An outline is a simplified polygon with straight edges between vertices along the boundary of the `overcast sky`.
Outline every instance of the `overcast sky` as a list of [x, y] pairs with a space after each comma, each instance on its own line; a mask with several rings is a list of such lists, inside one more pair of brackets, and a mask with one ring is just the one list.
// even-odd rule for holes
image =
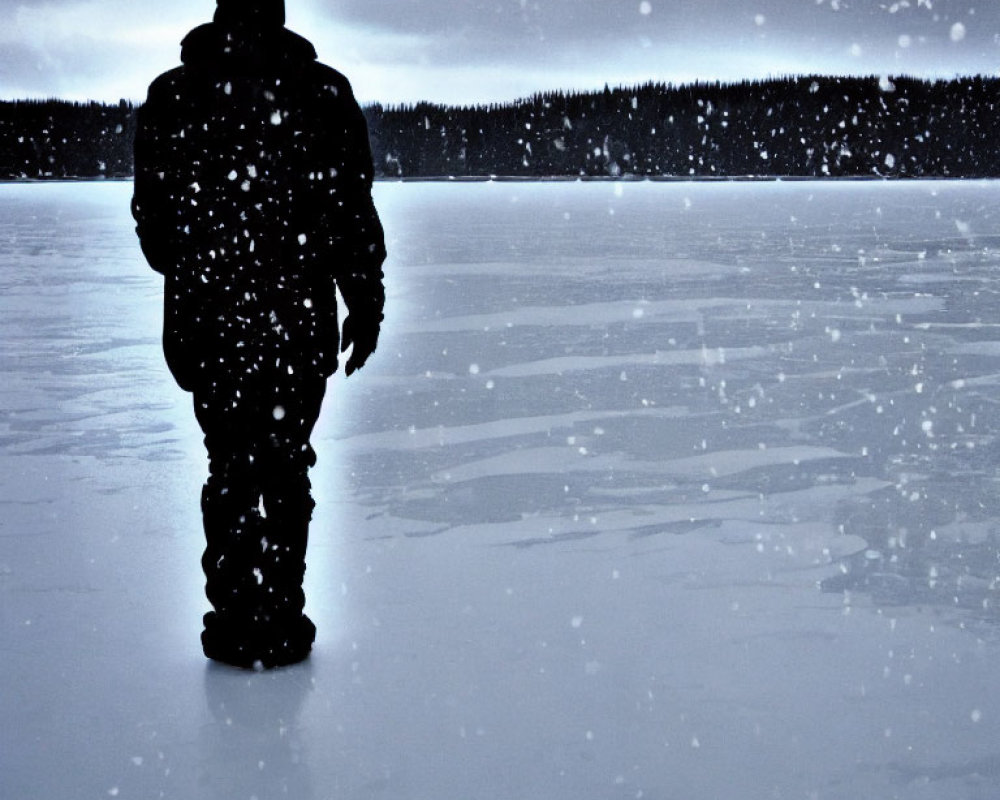
[[[1000, 71], [1000, 0], [599, 0], [286, 0], [288, 27], [312, 39], [322, 60], [346, 72], [362, 101], [402, 102], [420, 100], [465, 103], [509, 100], [540, 90], [563, 88], [590, 89], [655, 80], [681, 82], [795, 74], [910, 74], [927, 78]], [[108, 100], [144, 98], [146, 85], [157, 74], [179, 62], [179, 41], [188, 29], [211, 18], [216, 3], [209, 0], [0, 0], [0, 98], [49, 97]]]

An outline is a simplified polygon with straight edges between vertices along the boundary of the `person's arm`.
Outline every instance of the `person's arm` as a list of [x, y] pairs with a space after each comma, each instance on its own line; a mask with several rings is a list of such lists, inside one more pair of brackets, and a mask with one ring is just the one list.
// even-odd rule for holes
[[347, 84], [346, 95], [342, 97], [348, 116], [347, 135], [341, 189], [345, 194], [341, 222], [344, 227], [341, 241], [346, 244], [345, 257], [336, 279], [348, 307], [348, 315], [344, 322], [341, 343], [342, 352], [353, 345], [352, 353], [344, 369], [347, 376], [362, 367], [376, 348], [381, 327], [385, 298], [382, 265], [386, 257], [383, 229], [371, 197], [374, 169], [366, 121]]
[[151, 86], [146, 103], [138, 109], [134, 153], [134, 189], [131, 207], [141, 248], [150, 267], [165, 275], [176, 266], [177, 257], [173, 226], [174, 222], [170, 200], [176, 190], [177, 156], [161, 122], [162, 115], [161, 78]]

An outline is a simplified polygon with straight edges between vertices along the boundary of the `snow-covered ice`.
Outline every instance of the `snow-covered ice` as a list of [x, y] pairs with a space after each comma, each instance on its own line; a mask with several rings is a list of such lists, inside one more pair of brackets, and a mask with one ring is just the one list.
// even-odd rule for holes
[[188, 398], [173, 385], [159, 350], [161, 279], [146, 268], [131, 230], [128, 183], [0, 186], [0, 652], [0, 798], [254, 798], [535, 799], [994, 798], [1000, 790], [1000, 576], [998, 435], [1000, 426], [1000, 182], [378, 184], [375, 195], [389, 236], [387, 324], [377, 355], [357, 377], [334, 379], [315, 440], [317, 509], [309, 551], [308, 608], [320, 631], [310, 662], [259, 675], [207, 664], [198, 645], [203, 599], [198, 494], [207, 467]]

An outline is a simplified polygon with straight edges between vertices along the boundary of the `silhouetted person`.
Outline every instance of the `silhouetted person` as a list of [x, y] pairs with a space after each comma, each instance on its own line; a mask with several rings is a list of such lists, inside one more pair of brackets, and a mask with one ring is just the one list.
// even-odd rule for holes
[[[303, 581], [308, 527], [313, 507], [307, 471], [316, 461], [308, 440], [320, 410], [327, 378], [336, 370], [338, 353], [353, 344], [346, 375], [361, 367], [376, 347], [384, 300], [381, 266], [385, 256], [383, 233], [371, 196], [373, 165], [366, 124], [346, 78], [318, 61], [310, 42], [284, 28], [283, 0], [220, 0], [213, 22], [192, 30], [182, 42], [181, 66], [155, 79], [138, 117], [133, 208], [142, 249], [151, 267], [165, 275], [164, 349], [167, 362], [180, 387], [193, 393], [195, 413], [205, 435], [210, 474], [201, 496], [207, 546], [203, 559], [207, 596], [215, 610], [206, 614], [202, 641], [206, 656], [238, 666], [276, 666], [300, 661], [309, 654], [316, 628], [304, 613]], [[349, 306], [341, 342], [338, 330], [335, 284]]]

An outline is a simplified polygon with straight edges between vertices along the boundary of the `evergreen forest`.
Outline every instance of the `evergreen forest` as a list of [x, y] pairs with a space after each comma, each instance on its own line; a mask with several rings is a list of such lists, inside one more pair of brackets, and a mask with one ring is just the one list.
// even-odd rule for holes
[[[901, 77], [829, 77], [809, 76], [727, 84], [701, 83], [679, 86], [656, 83], [584, 93], [547, 92], [510, 103], [455, 107], [425, 103], [366, 107], [378, 178], [395, 179], [486, 177], [538, 178], [931, 177], [1000, 177], [996, 108], [1000, 95], [1000, 79], [982, 76], [933, 81]], [[49, 100], [0, 102], [0, 179], [123, 178], [131, 176], [136, 105], [123, 101], [116, 105]]]

